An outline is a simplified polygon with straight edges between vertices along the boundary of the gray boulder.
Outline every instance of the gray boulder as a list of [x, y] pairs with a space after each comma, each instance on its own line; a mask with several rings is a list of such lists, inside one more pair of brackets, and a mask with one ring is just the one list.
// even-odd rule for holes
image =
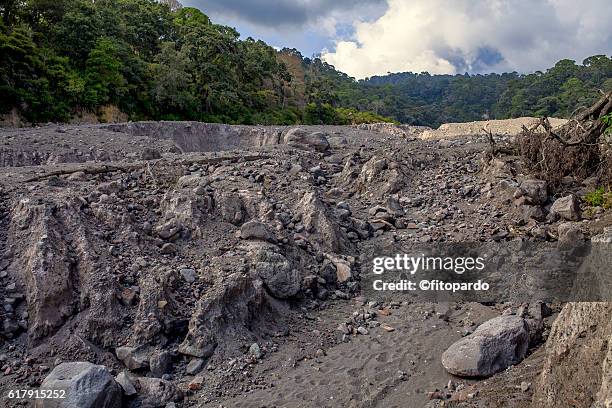
[[442, 355], [442, 364], [449, 373], [464, 377], [488, 377], [510, 366], [518, 363], [524, 359], [529, 345], [529, 329], [524, 319], [513, 315], [507, 315], [494, 318], [482, 324], [470, 335], [452, 344]]
[[66, 399], [42, 399], [36, 401], [35, 407], [40, 408], [120, 408], [122, 395], [121, 387], [116, 382], [106, 367], [86, 362], [70, 362], [57, 365], [41, 384], [41, 389], [60, 390], [66, 390]]
[[289, 261], [281, 254], [277, 252], [273, 246], [256, 249], [255, 256], [255, 270], [257, 274], [261, 279], [271, 295], [278, 298], [289, 298], [296, 295], [300, 290], [300, 275], [298, 270], [292, 267]]
[[196, 281], [198, 277], [197, 273], [194, 269], [190, 268], [180, 268], [179, 272], [183, 279], [188, 283], [192, 283]]
[[314, 150], [320, 152], [324, 152], [329, 150], [330, 146], [329, 142], [325, 134], [321, 132], [309, 132], [301, 128], [294, 128], [287, 131], [284, 137], [284, 143], [290, 146], [304, 150]]
[[250, 239], [266, 241], [272, 241], [273, 237], [268, 228], [266, 224], [260, 222], [258, 221], [252, 220], [247, 222], [241, 226], [241, 238], [246, 239]]
[[182, 400], [184, 396], [183, 392], [172, 382], [157, 378], [141, 377], [136, 380], [139, 393], [143, 398], [142, 405], [149, 407], [163, 407], [170, 402], [176, 402]]
[[164, 240], [175, 240], [183, 229], [181, 223], [176, 220], [169, 220], [163, 224], [158, 226], [155, 230], [160, 238]]
[[130, 378], [127, 373], [124, 371], [120, 373], [115, 377], [115, 381], [121, 386], [125, 395], [130, 396], [137, 394], [137, 392]]
[[581, 216], [579, 204], [578, 199], [574, 195], [570, 194], [570, 195], [560, 198], [555, 201], [551, 207], [550, 212], [558, 215], [562, 218], [566, 220], [572, 221], [576, 221], [580, 220]]
[[190, 361], [187, 365], [186, 370], [187, 375], [193, 375], [197, 374], [204, 368], [205, 364], [205, 359], [195, 358]]
[[529, 199], [530, 203], [538, 205], [543, 204], [547, 201], [548, 195], [547, 186], [547, 182], [542, 180], [534, 179], [530, 179], [522, 182], [520, 186], [520, 190], [522, 191], [523, 195]]
[[171, 371], [173, 363], [173, 358], [170, 352], [165, 351], [163, 352], [157, 352], [152, 354], [149, 361], [150, 369], [151, 373], [156, 377], [161, 377]]
[[118, 347], [116, 350], [116, 354], [117, 358], [123, 362], [126, 367], [130, 370], [149, 369], [149, 360], [150, 356], [145, 347]]
[[580, 244], [584, 241], [584, 236], [577, 225], [574, 223], [567, 222], [559, 225], [558, 228], [558, 245], [559, 249], [566, 250], [573, 248]]

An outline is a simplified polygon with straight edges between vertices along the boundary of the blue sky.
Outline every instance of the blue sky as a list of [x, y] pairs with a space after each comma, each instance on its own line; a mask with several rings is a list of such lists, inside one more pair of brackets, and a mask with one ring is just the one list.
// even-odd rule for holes
[[570, 58], [580, 62], [587, 56], [598, 54], [612, 54], [612, 8], [607, 0], [458, 0], [185, 0], [183, 5], [197, 7], [210, 16], [214, 22], [235, 27], [244, 37], [251, 36], [277, 47], [297, 48], [304, 55], [322, 54], [325, 60], [350, 75], [360, 78], [389, 72], [478, 73], [512, 71], [525, 72], [546, 69], [562, 58]]

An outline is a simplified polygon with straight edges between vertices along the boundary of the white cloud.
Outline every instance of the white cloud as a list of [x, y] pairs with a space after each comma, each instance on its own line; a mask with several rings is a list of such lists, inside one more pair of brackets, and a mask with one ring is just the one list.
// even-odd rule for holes
[[573, 0], [388, 0], [387, 12], [375, 21], [354, 23], [355, 34], [350, 40], [337, 40], [335, 50], [323, 52], [323, 58], [340, 70], [358, 78], [391, 72], [401, 72], [405, 71], [439, 73], [510, 71], [528, 72], [549, 67], [561, 58], [571, 58], [580, 61], [587, 56], [597, 54], [608, 54], [612, 52], [612, 31], [610, 25], [612, 10], [608, 0], [584, 0], [580, 2]]

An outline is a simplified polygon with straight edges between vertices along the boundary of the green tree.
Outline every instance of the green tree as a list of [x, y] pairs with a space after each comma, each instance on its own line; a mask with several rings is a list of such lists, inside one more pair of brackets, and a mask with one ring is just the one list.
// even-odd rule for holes
[[155, 58], [155, 63], [153, 66], [153, 73], [154, 77], [152, 94], [161, 114], [164, 115], [175, 113], [190, 118], [193, 114], [195, 108], [196, 100], [192, 78], [193, 63], [190, 59], [186, 49], [177, 51], [175, 42], [166, 42], [161, 45], [161, 51]]
[[85, 66], [86, 89], [84, 102], [87, 106], [94, 107], [106, 104], [110, 102], [118, 103], [122, 96], [127, 90], [127, 83], [122, 73], [123, 66], [122, 61], [118, 58], [119, 48], [115, 42], [107, 38], [100, 38], [88, 56]]

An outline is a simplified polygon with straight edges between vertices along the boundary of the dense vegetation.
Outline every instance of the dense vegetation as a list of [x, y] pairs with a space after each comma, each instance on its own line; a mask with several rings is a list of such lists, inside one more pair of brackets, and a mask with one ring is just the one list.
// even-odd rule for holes
[[439, 75], [399, 73], [356, 81], [317, 58], [304, 58], [298, 51], [286, 49], [278, 52], [263, 42], [248, 38], [243, 40], [233, 28], [215, 24], [199, 10], [181, 6], [176, 0], [4, 0], [0, 5], [0, 114], [14, 109], [29, 122], [67, 121], [80, 112], [100, 112], [102, 107], [115, 106], [132, 120], [145, 119], [195, 120], [246, 124], [345, 123], [373, 122], [393, 119], [399, 122], [434, 126], [446, 122], [539, 115], [568, 116], [579, 106], [590, 104], [598, 95], [597, 89], [612, 90], [612, 60], [606, 56], [589, 57], [580, 66], [569, 60], [562, 60], [549, 70], [528, 75], [513, 73], [481, 75]]
[[263, 42], [249, 38], [241, 40], [238, 32], [232, 28], [212, 23], [206, 15], [194, 8], [183, 8], [176, 2], [158, 2], [151, 0], [10, 0], [0, 3], [0, 114], [15, 108], [29, 122], [66, 121], [79, 111], [97, 112], [103, 106], [116, 106], [131, 119], [183, 119], [235, 123], [299, 123], [382, 121], [386, 118], [352, 109], [338, 109], [320, 95], [319, 70], [327, 67], [319, 61], [301, 60], [301, 69], [305, 74], [301, 92], [291, 92], [295, 86], [285, 64], [274, 49]]
[[569, 117], [578, 107], [590, 105], [600, 97], [599, 90], [612, 91], [612, 59], [603, 55], [586, 58], [580, 66], [571, 60], [562, 60], [546, 71], [525, 75], [514, 73], [479, 75], [439, 75], [400, 73], [374, 77], [359, 82], [358, 86], [345, 86], [341, 94], [340, 103], [360, 109], [370, 109], [377, 113], [392, 117], [400, 122], [434, 126], [448, 122], [462, 122], [492, 118], [501, 119], [524, 116], [544, 116]]

